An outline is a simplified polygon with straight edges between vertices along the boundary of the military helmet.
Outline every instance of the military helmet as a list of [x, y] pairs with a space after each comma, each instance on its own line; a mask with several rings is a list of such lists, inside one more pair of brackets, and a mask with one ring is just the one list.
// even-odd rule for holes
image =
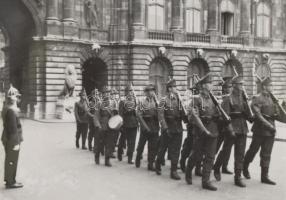
[[146, 86], [145, 85], [144, 91], [147, 92], [145, 91], [150, 91], [154, 90], [155, 92], [156, 89], [154, 84], [151, 83], [149, 84]]
[[111, 91], [111, 88], [108, 86], [104, 86], [102, 89], [102, 93], [107, 93]]
[[9, 98], [15, 98], [21, 96], [21, 95], [18, 90], [14, 87], [13, 87], [11, 83], [9, 90], [7, 92], [6, 97]]

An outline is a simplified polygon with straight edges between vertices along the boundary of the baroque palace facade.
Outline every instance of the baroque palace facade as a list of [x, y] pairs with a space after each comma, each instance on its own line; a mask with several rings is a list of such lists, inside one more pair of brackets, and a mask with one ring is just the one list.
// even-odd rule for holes
[[[160, 97], [165, 91], [164, 86], [169, 77], [176, 79], [180, 91], [186, 91], [192, 84], [191, 77], [195, 74], [202, 76], [208, 72], [213, 72], [215, 83], [219, 81], [221, 77], [232, 75], [233, 66], [244, 78], [247, 91], [251, 96], [257, 92], [255, 74], [272, 77], [274, 93], [281, 99], [286, 98], [286, 39], [286, 0], [280, 0], [0, 0], [0, 43], [2, 51], [0, 57], [0, 76], [1, 90], [7, 89], [12, 82], [22, 93], [22, 106], [31, 118], [46, 119], [55, 118], [56, 101], [63, 88], [65, 68], [70, 64], [76, 67], [78, 77], [76, 91], [85, 86], [88, 93], [95, 88], [101, 89], [105, 83], [119, 90], [123, 96], [125, 83], [132, 82], [138, 95], [142, 95], [142, 88], [150, 81], [156, 84]], [[215, 86], [216, 91], [220, 90], [219, 86]]]

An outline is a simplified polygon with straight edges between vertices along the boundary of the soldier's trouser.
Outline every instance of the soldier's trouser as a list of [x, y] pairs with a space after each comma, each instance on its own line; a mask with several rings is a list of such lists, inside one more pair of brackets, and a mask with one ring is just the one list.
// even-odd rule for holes
[[167, 149], [169, 149], [171, 164], [171, 165], [173, 168], [177, 167], [178, 162], [180, 154], [180, 150], [182, 143], [182, 132], [176, 133], [171, 133], [170, 136], [171, 136], [170, 138], [166, 132], [162, 132], [160, 144], [157, 157], [158, 162], [161, 163], [164, 159], [165, 153]]
[[225, 138], [225, 134], [224, 133], [220, 133], [217, 139], [217, 147], [216, 152], [217, 154], [219, 150], [224, 142]]
[[113, 146], [114, 142], [113, 137], [113, 131], [111, 130], [105, 130], [101, 131], [95, 131], [94, 144], [94, 152], [96, 157], [99, 157], [100, 155], [101, 150], [104, 149], [105, 151], [105, 157], [107, 158], [111, 157], [110, 156], [113, 152]]
[[81, 136], [82, 140], [82, 146], [85, 146], [87, 136], [88, 128], [88, 123], [84, 123], [76, 122], [77, 127], [76, 136], [76, 140], [79, 140]]
[[203, 168], [202, 172], [203, 174], [202, 178], [202, 182], [208, 182], [210, 178], [210, 176], [212, 169], [216, 152], [217, 142], [217, 138], [213, 138], [205, 136], [199, 136], [195, 135], [194, 138], [193, 149], [189, 157], [188, 162], [188, 166], [187, 170], [192, 170], [197, 163], [202, 157], [203, 159]]
[[113, 151], [115, 151], [115, 148], [117, 144], [119, 137], [120, 132], [118, 130], [114, 130], [114, 138], [113, 136], [114, 143], [113, 148], [114, 146]]
[[6, 144], [6, 146], [4, 146], [5, 152], [5, 163], [4, 176], [4, 180], [6, 183], [7, 184], [14, 184], [16, 181], [17, 166], [18, 164], [19, 151], [20, 150], [16, 151], [13, 150], [14, 146], [9, 144]]
[[247, 152], [246, 153], [244, 161], [246, 163], [251, 163], [259, 149], [260, 148], [261, 148], [260, 153], [260, 166], [269, 168], [271, 157], [274, 141], [274, 136], [258, 136], [254, 134], [249, 148]]
[[242, 170], [243, 168], [244, 157], [246, 145], [246, 135], [242, 134], [237, 134], [235, 138], [227, 137], [225, 137], [223, 148], [220, 152], [215, 163], [214, 168], [217, 169], [218, 169], [225, 164], [223, 163], [228, 163], [231, 153], [231, 149], [234, 144], [234, 169], [237, 170]]
[[[121, 133], [123, 138], [123, 142], [125, 139], [127, 142], [127, 154], [128, 156], [132, 156], [135, 150], [135, 146], [137, 134], [137, 127], [133, 127], [135, 128], [126, 128], [122, 129], [122, 132]], [[123, 152], [123, 145], [121, 145], [119, 151], [120, 153]]]
[[191, 152], [193, 144], [193, 136], [189, 134], [188, 135], [185, 139], [183, 143], [182, 149], [181, 152], [181, 159], [186, 160], [189, 156]]
[[95, 127], [93, 123], [94, 122], [89, 122], [89, 124], [88, 128], [89, 126], [88, 130], [89, 128], [88, 133], [88, 147], [92, 147], [92, 142], [94, 137], [95, 131]]
[[140, 134], [140, 136], [137, 148], [137, 157], [139, 157], [141, 158], [143, 153], [146, 142], [148, 142], [148, 163], [152, 163], [156, 160], [155, 159], [157, 152], [157, 146], [158, 142], [159, 134], [158, 132], [153, 132], [149, 133], [145, 131], [141, 131]]

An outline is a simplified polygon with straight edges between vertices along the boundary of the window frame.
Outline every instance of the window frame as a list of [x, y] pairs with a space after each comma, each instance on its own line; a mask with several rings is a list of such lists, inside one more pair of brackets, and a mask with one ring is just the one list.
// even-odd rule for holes
[[[202, 21], [202, 9], [203, 11], [202, 5], [202, 1], [200, 0], [188, 0], [185, 2], [184, 9], [184, 28], [187, 33], [190, 33], [199, 34], [203, 32]], [[188, 20], [187, 15], [187, 11], [191, 11], [192, 17], [192, 23], [191, 31], [188, 31], [187, 29], [187, 25], [189, 21]], [[195, 30], [195, 12], [198, 12], [200, 17], [199, 22], [199, 30], [197, 33]], [[188, 5], [188, 2], [192, 2], [190, 3]], [[197, 3], [195, 2], [198, 1]], [[199, 4], [199, 8], [198, 6]]]
[[[147, 17], [146, 23], [147, 21], [146, 27], [149, 29], [147, 30], [164, 31], [166, 28], [166, 5], [166, 0], [154, 0], [155, 2], [150, 3], [151, 0], [147, 0], [146, 9], [146, 19]], [[162, 29], [158, 29], [157, 21], [158, 21], [156, 13], [158, 12], [156, 11], [155, 12], [155, 28], [150, 28], [149, 23], [149, 21], [151, 17], [149, 17], [150, 15], [150, 6], [155, 7], [155, 10], [157, 10], [157, 7], [159, 7], [163, 10], [162, 17], [163, 17], [162, 22]]]
[[[267, 2], [263, 1], [261, 2], [260, 2], [256, 5], [255, 26], [255, 36], [259, 38], [263, 38], [268, 39], [272, 38], [272, 16], [271, 18], [272, 12], [272, 8]], [[268, 33], [269, 33], [268, 36], [265, 36], [265, 27], [263, 26], [265, 22], [265, 17], [268, 17], [269, 22]], [[258, 20], [260, 16], [263, 17], [262, 20], [262, 31], [260, 36], [259, 33]], [[268, 8], [269, 13], [267, 15], [265, 12], [259, 13], [258, 14], [259, 10], [258, 10], [260, 5], [264, 6], [262, 7], [263, 11], [265, 11], [264, 7]]]

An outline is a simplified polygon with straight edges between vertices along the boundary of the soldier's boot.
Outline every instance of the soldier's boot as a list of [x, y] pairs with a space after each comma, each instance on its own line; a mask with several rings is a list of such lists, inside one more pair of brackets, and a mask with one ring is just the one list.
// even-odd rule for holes
[[15, 189], [24, 187], [25, 186], [21, 183], [16, 182], [12, 184], [6, 183], [5, 187], [8, 189]]
[[243, 167], [243, 174], [246, 179], [250, 179], [251, 177], [249, 171], [248, 167], [249, 169], [249, 163], [248, 162], [244, 162]]
[[202, 179], [202, 188], [205, 189], [212, 191], [216, 191], [217, 189], [210, 181], [210, 177], [211, 171], [209, 171], [205, 169], [204, 168]]
[[161, 175], [161, 162], [157, 159], [155, 163], [155, 167], [156, 173], [157, 175]]
[[269, 168], [267, 167], [262, 167], [261, 170], [261, 182], [267, 184], [272, 185], [276, 185], [276, 183], [269, 178], [268, 174]]
[[176, 180], [181, 180], [181, 178], [178, 174], [177, 169], [177, 164], [172, 164], [171, 168], [170, 177], [171, 179]]
[[99, 153], [98, 153], [96, 154], [95, 155], [95, 162], [98, 166], [100, 164], [100, 160]]
[[79, 140], [80, 139], [76, 138], [76, 148], [79, 148]]
[[133, 158], [133, 154], [128, 154], [128, 164], [134, 164]]
[[220, 167], [218, 163], [219, 162], [216, 162], [213, 168], [214, 172], [214, 176], [217, 181], [221, 181], [221, 176]]
[[87, 148], [84, 140], [82, 143], [82, 148], [83, 150], [87, 150]]
[[234, 173], [230, 171], [227, 166], [222, 166], [222, 173], [225, 174], [231, 175]]
[[88, 147], [89, 151], [92, 151], [92, 141], [88, 141]]
[[155, 167], [154, 166], [154, 162], [150, 162], [149, 164], [148, 162], [148, 170], [151, 171], [156, 171]]
[[135, 160], [135, 164], [136, 168], [140, 168], [141, 162], [141, 156], [137, 155]]
[[118, 149], [117, 153], [117, 157], [118, 161], [122, 161], [122, 153], [121, 149]]
[[109, 167], [113, 167], [112, 166], [110, 162], [110, 158], [109, 157], [105, 157], [105, 166]]
[[188, 185], [192, 185], [193, 184], [192, 175], [193, 167], [189, 159], [188, 161], [186, 169], [186, 172], [185, 179]]
[[217, 188], [213, 185], [212, 184], [210, 181], [205, 181], [207, 182], [202, 182], [202, 188], [208, 190], [213, 191], [217, 191]]
[[196, 165], [195, 171], [195, 175], [201, 177], [202, 177], [201, 163], [200, 165], [200, 163]]
[[241, 176], [241, 170], [236, 169], [235, 171], [234, 182], [236, 186], [241, 187], [246, 187], [245, 183], [243, 183]]
[[186, 159], [182, 157], [181, 156], [180, 163], [180, 169], [183, 171], [181, 172], [185, 172], [186, 168]]

